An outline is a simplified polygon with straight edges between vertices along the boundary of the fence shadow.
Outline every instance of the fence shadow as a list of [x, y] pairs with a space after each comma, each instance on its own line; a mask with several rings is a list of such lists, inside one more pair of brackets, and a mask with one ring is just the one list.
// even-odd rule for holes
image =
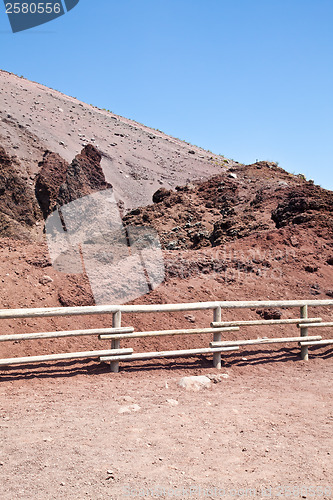
[[[109, 363], [102, 363], [95, 359], [88, 359], [65, 361], [52, 363], [39, 363], [24, 366], [20, 365], [3, 367], [0, 372], [0, 382], [19, 380], [44, 379], [69, 378], [80, 375], [89, 376], [96, 376], [109, 373], [111, 377], [117, 375], [110, 372]], [[205, 355], [200, 355], [193, 357], [156, 359], [140, 361], [120, 362], [120, 373], [144, 373], [164, 371], [170, 373], [177, 371], [195, 372], [199, 369], [206, 369], [215, 370], [212, 365], [212, 358]], [[223, 353], [222, 360], [222, 368], [254, 366], [271, 364], [275, 365], [300, 361], [300, 348], [280, 348], [279, 350], [259, 349], [243, 349], [235, 353]], [[309, 348], [310, 364], [312, 359], [328, 359], [333, 357], [333, 346]]]
[[24, 366], [22, 365], [3, 367], [0, 372], [0, 383], [4, 381], [23, 380], [27, 380], [37, 378], [41, 379], [56, 378], [69, 378], [81, 375], [96, 375], [104, 373], [110, 373], [110, 369], [108, 365], [104, 363], [101, 363], [95, 359], [87, 359], [77, 360], [48, 363], [36, 363]]

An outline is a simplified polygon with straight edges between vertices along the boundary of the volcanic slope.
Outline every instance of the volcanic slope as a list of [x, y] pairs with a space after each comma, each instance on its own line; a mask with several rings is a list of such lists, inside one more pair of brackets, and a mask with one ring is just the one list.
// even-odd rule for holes
[[236, 162], [214, 154], [136, 122], [90, 105], [39, 84], [0, 70], [0, 142], [9, 156], [15, 156], [15, 160], [19, 162], [22, 175], [27, 179], [33, 182], [39, 170], [38, 164], [42, 161], [46, 149], [56, 153], [68, 163], [89, 143], [94, 144], [102, 156], [101, 164], [107, 182], [112, 183], [117, 200], [122, 200], [125, 208], [131, 208], [150, 203], [152, 195], [160, 186], [171, 188], [195, 179], [204, 179], [220, 172], [223, 167], [233, 166]]
[[[252, 165], [238, 165], [220, 157], [212, 160], [209, 153], [125, 119], [97, 109], [35, 83], [1, 72], [0, 180], [0, 277], [1, 281], [0, 308], [86, 305], [95, 303], [87, 277], [83, 274], [64, 274], [52, 267], [43, 235], [44, 221], [53, 209], [80, 197], [113, 186], [127, 225], [150, 225], [157, 230], [162, 244], [165, 267], [165, 281], [156, 289], [135, 301], [141, 303], [191, 302], [209, 300], [327, 298], [333, 297], [333, 250], [332, 231], [333, 193], [314, 185], [303, 177], [290, 174], [271, 162], [258, 162]], [[139, 329], [169, 328], [210, 325], [209, 311], [194, 314], [162, 314], [153, 319], [150, 315], [125, 316], [123, 320]], [[39, 322], [25, 319], [3, 322], [4, 332], [68, 329], [84, 327], [109, 326], [110, 317], [73, 319], [44, 319]], [[56, 349], [53, 342], [35, 341], [24, 345], [26, 354], [43, 352], [101, 347], [100, 341], [88, 338], [63, 340]], [[200, 337], [183, 339], [135, 341], [137, 347], [150, 349], [189, 346], [200, 343]], [[21, 352], [21, 343], [1, 343], [2, 357]], [[257, 311], [242, 312], [242, 318], [247, 319]], [[328, 317], [329, 310], [316, 310], [323, 318]], [[276, 311], [276, 315], [286, 317], [287, 311]], [[233, 311], [227, 319], [235, 319]], [[143, 165], [147, 169], [142, 177]]]

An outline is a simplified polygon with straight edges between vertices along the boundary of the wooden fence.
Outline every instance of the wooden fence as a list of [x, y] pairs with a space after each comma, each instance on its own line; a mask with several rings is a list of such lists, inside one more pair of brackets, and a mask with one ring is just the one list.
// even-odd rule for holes
[[[95, 335], [102, 341], [111, 341], [111, 349], [105, 350], [87, 351], [0, 359], [0, 366], [5, 366], [18, 364], [23, 365], [30, 363], [94, 357], [99, 358], [103, 362], [110, 362], [111, 372], [119, 372], [119, 362], [157, 358], [194, 356], [202, 354], [213, 355], [213, 367], [221, 368], [222, 352], [238, 350], [241, 346], [281, 343], [298, 343], [301, 348], [301, 359], [308, 360], [308, 347], [333, 344], [333, 339], [324, 339], [319, 335], [309, 335], [309, 328], [328, 328], [333, 326], [333, 322], [324, 322], [318, 317], [309, 317], [307, 308], [323, 306], [328, 307], [333, 307], [333, 300], [283, 300], [281, 301], [234, 301], [167, 304], [137, 305], [115, 305], [25, 309], [8, 309], [0, 310], [0, 319], [7, 319], [91, 315], [112, 314], [112, 327], [96, 329], [0, 335], [0, 342], [23, 340], [59, 338], [76, 336]], [[190, 311], [196, 310], [213, 310], [213, 320], [208, 327], [201, 328], [136, 332], [133, 327], [121, 327], [122, 314], [129, 313], [148, 313]], [[131, 348], [120, 348], [120, 341], [124, 339], [181, 335], [196, 335], [198, 334], [212, 334], [213, 338], [209, 345], [198, 349], [135, 353]], [[276, 308], [300, 308], [300, 317], [287, 319], [222, 321], [222, 312], [227, 309]], [[301, 331], [297, 336], [276, 338], [276, 337], [241, 340], [221, 340], [229, 332], [235, 332], [242, 328], [254, 326], [261, 326], [289, 325], [298, 327]]]

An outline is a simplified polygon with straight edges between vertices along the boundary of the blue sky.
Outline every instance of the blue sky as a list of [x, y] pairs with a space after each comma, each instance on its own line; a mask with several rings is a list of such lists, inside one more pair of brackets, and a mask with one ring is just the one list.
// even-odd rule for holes
[[0, 7], [1, 68], [54, 88], [79, 99], [122, 115], [243, 163], [253, 163], [256, 159], [276, 161], [289, 172], [302, 173], [324, 187], [333, 190], [333, 0], [146, 0], [80, 0], [79, 4], [65, 15], [45, 25], [15, 34], [11, 33], [3, 2]]

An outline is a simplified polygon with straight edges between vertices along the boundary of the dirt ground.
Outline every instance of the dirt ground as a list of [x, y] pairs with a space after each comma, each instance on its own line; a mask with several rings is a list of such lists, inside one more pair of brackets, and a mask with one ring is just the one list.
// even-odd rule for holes
[[[211, 361], [202, 357], [175, 361], [124, 364], [119, 374], [110, 374], [108, 366], [91, 361], [33, 365], [24, 370], [12, 367], [1, 371], [0, 394], [0, 428], [1, 438], [0, 461], [0, 496], [2, 500], [23, 499], [61, 499], [192, 498], [331, 498], [333, 489], [332, 475], [333, 375], [332, 348], [312, 350], [309, 362], [299, 361], [299, 348], [277, 348], [267, 357], [266, 349], [225, 354], [223, 369], [219, 372], [211, 367]], [[192, 375], [207, 375], [221, 373], [221, 381], [197, 392], [188, 391], [177, 385], [181, 377]]]

